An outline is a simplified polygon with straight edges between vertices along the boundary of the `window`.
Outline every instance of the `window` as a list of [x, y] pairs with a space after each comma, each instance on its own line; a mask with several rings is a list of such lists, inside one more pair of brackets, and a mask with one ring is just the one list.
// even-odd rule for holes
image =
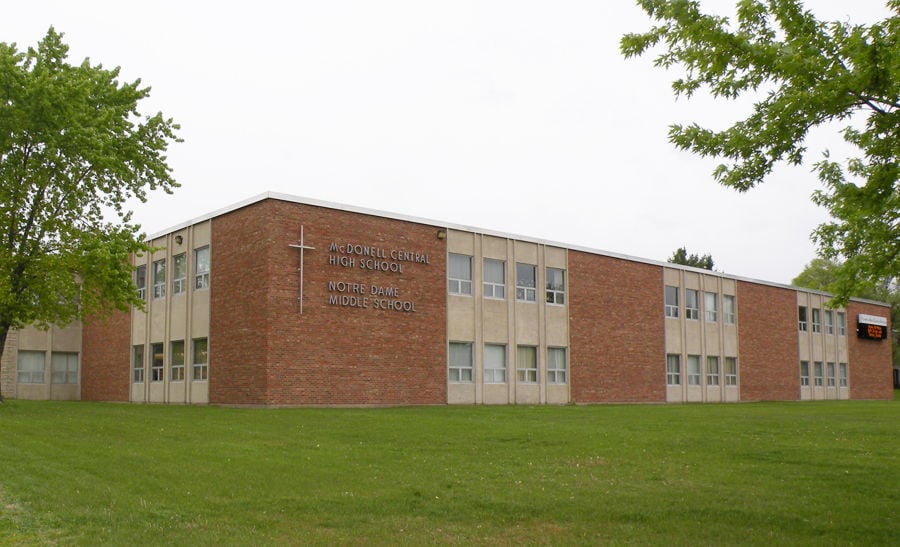
[[537, 357], [537, 348], [532, 346], [517, 346], [517, 381], [527, 383], [536, 383], [538, 378], [537, 373], [538, 368]]
[[139, 298], [146, 301], [147, 268], [146, 265], [138, 265], [135, 270], [135, 284], [138, 290]]
[[465, 255], [449, 253], [448, 262], [448, 291], [451, 294], [466, 295], [472, 295], [472, 257]]
[[567, 368], [566, 355], [566, 348], [548, 348], [547, 353], [547, 381], [551, 384], [562, 384], [566, 383]]
[[161, 382], [164, 378], [164, 364], [163, 343], [155, 343], [151, 345], [151, 381], [156, 382]]
[[833, 334], [834, 332], [833, 314], [832, 310], [824, 310], [825, 330], [825, 334]]
[[717, 293], [705, 292], [704, 295], [704, 302], [705, 320], [713, 322], [717, 321]]
[[184, 381], [184, 341], [171, 341], [170, 364], [170, 381], [175, 382], [179, 382]]
[[810, 386], [810, 380], [809, 361], [800, 361], [800, 380], [801, 386]]
[[135, 383], [143, 383], [144, 379], [144, 345], [135, 345], [132, 349], [132, 381]]
[[486, 344], [484, 347], [484, 383], [506, 383], [506, 378], [507, 366], [506, 349], [505, 345]]
[[516, 283], [516, 299], [521, 301], [536, 302], [536, 267], [533, 265], [520, 263], [516, 265], [516, 272], [517, 276]]
[[23, 351], [18, 351], [17, 366], [17, 383], [28, 384], [41, 384], [45, 383], [45, 353], [38, 351]]
[[546, 270], [546, 302], [552, 304], [565, 305], [565, 271], [561, 269], [548, 267]]
[[666, 362], [666, 371], [667, 385], [676, 386], [681, 385], [681, 370], [680, 355], [674, 354], [668, 354]]
[[679, 318], [679, 306], [678, 295], [679, 291], [678, 287], [672, 286], [665, 286], [665, 317]]
[[209, 276], [210, 272], [210, 261], [209, 246], [205, 246], [194, 250], [194, 257], [195, 270], [194, 283], [195, 290], [206, 289], [209, 287], [210, 280]]
[[692, 320], [699, 320], [699, 295], [697, 290], [691, 289], [686, 289], [685, 291], [686, 299], [685, 297], [686, 318]]
[[835, 362], [828, 362], [826, 366], [826, 370], [827, 374], [826, 378], [828, 387], [836, 387], [835, 366]]
[[713, 385], [718, 386], [720, 381], [719, 356], [707, 356], [707, 385]]
[[840, 383], [840, 387], [848, 387], [848, 363], [839, 363]]
[[165, 297], [166, 291], [166, 275], [165, 260], [163, 259], [153, 262], [153, 298], [160, 298]]
[[736, 324], [736, 315], [735, 296], [731, 295], [723, 295], [723, 304], [724, 322], [727, 324]]
[[500, 260], [485, 258], [483, 264], [483, 272], [484, 278], [483, 285], [484, 297], [487, 298], [505, 299], [505, 262]]
[[806, 332], [808, 328], [807, 308], [804, 306], [799, 306], [798, 311], [798, 325], [799, 331]]
[[812, 308], [812, 333], [821, 333], [821, 310], [817, 308]]
[[204, 381], [208, 380], [208, 342], [206, 338], [194, 339], [192, 343], [192, 379], [195, 381]]
[[701, 385], [701, 365], [700, 356], [696, 355], [688, 355], [687, 360], [687, 365], [688, 385]]
[[454, 342], [449, 343], [449, 378], [450, 382], [467, 383], [472, 382], [473, 376], [472, 343]]
[[823, 386], [823, 362], [814, 362], [814, 374], [815, 374], [814, 378], [815, 386], [819, 387]]
[[846, 335], [846, 316], [844, 312], [837, 312], [838, 333], [841, 337]]
[[725, 381], [726, 385], [731, 386], [736, 386], [738, 378], [737, 371], [737, 358], [733, 357], [725, 357]]
[[172, 294], [179, 294], [185, 292], [186, 288], [186, 271], [187, 267], [185, 254], [182, 253], [173, 257], [173, 265]]
[[51, 383], [56, 384], [77, 384], [79, 375], [78, 370], [78, 353], [60, 352], [54, 352], [51, 356]]

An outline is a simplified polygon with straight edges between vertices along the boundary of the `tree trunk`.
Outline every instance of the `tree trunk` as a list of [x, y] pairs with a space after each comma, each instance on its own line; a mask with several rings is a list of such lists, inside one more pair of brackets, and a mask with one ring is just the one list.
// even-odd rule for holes
[[[0, 325], [0, 361], [2, 361], [2, 358], [5, 352], [5, 345], [9, 329], [9, 325]], [[3, 401], [2, 390], [2, 374], [0, 374], [0, 403], [4, 402]]]

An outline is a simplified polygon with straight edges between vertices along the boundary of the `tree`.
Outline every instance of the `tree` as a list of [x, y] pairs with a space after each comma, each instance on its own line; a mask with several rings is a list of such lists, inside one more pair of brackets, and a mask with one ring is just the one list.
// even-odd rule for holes
[[[857, 296], [883, 302], [890, 304], [890, 323], [893, 329], [891, 337], [893, 364], [900, 364], [900, 334], [897, 330], [897, 326], [900, 325], [900, 286], [896, 279], [887, 278], [881, 280], [872, 287]], [[832, 291], [840, 281], [841, 264], [832, 260], [818, 258], [810, 262], [799, 275], [792, 280], [792, 285], [823, 291]]]
[[822, 257], [840, 262], [833, 287], [836, 304], [845, 303], [851, 295], [875, 286], [880, 280], [900, 276], [900, 188], [898, 184], [900, 149], [900, 0], [887, 0], [892, 16], [869, 26], [838, 22], [822, 23], [797, 0], [739, 0], [735, 25], [728, 18], [701, 13], [697, 0], [638, 0], [638, 4], [658, 24], [645, 33], [626, 34], [619, 45], [626, 58], [639, 56], [660, 44], [664, 49], [655, 59], [656, 67], [681, 67], [685, 74], [671, 83], [676, 96], [688, 96], [704, 87], [716, 98], [730, 100], [747, 94], [763, 95], [755, 104], [751, 115], [718, 132], [696, 125], [671, 125], [668, 139], [680, 149], [727, 160], [712, 171], [716, 181], [743, 192], [761, 183], [777, 163], [803, 164], [808, 132], [816, 126], [833, 127], [834, 121], [843, 124], [842, 138], [861, 153], [841, 163], [832, 159], [826, 149], [812, 168], [824, 186], [811, 199], [828, 210], [833, 220], [820, 225], [812, 235]]
[[115, 308], [126, 310], [129, 305], [142, 305], [133, 283], [129, 255], [149, 251], [125, 204], [132, 197], [145, 202], [147, 190], [171, 191], [178, 185], [172, 177], [165, 153], [170, 142], [181, 142], [175, 133], [179, 126], [160, 113], [141, 119], [136, 104], [149, 95], [149, 87], [140, 87], [140, 81], [118, 83], [119, 68], [108, 70], [85, 59], [79, 66], [67, 63], [68, 48], [52, 26], [36, 48], [20, 53], [15, 44], [0, 43], [0, 357], [9, 331], [29, 325], [63, 324]]
[[706, 254], [702, 256], [695, 254], [688, 255], [687, 251], [685, 247], [679, 247], [667, 261], [667, 262], [689, 266], [708, 270], [712, 270], [714, 266], [713, 260], [710, 254]]

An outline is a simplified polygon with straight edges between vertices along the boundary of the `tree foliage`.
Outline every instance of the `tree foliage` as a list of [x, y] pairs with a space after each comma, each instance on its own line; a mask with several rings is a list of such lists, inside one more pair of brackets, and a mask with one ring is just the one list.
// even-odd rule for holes
[[706, 254], [701, 256], [696, 254], [688, 254], [688, 253], [685, 247], [680, 247], [675, 251], [671, 257], [667, 259], [667, 262], [677, 264], [689, 266], [708, 270], [712, 270], [714, 266], [714, 261], [710, 254]]
[[177, 124], [159, 114], [141, 118], [137, 103], [148, 96], [150, 89], [139, 82], [119, 83], [119, 68], [108, 70], [85, 59], [79, 66], [67, 63], [68, 47], [62, 42], [62, 35], [51, 28], [35, 48], [19, 51], [16, 44], [0, 43], [0, 353], [9, 329], [32, 325], [65, 324], [95, 312], [141, 304], [133, 284], [129, 255], [149, 250], [125, 206], [129, 199], [145, 200], [147, 191], [159, 189], [170, 193], [177, 186], [165, 155], [169, 143], [181, 140], [176, 136]]
[[621, 50], [626, 58], [641, 55], [660, 45], [662, 50], [655, 59], [656, 67], [681, 67], [685, 74], [671, 83], [676, 96], [689, 96], [703, 88], [717, 98], [728, 100], [747, 94], [760, 95], [750, 115], [719, 132], [695, 124], [670, 126], [669, 139], [680, 149], [725, 160], [712, 172], [716, 181], [744, 192], [762, 182], [777, 163], [802, 164], [807, 150], [805, 141], [812, 127], [841, 125], [843, 138], [859, 151], [859, 156], [840, 161], [832, 159], [827, 149], [813, 167], [824, 187], [813, 195], [814, 202], [827, 208], [832, 219], [818, 227], [813, 234], [821, 256], [841, 263], [833, 287], [838, 303], [886, 278], [896, 278], [900, 272], [900, 48], [900, 0], [887, 1], [890, 17], [870, 25], [820, 21], [797, 0], [739, 0], [734, 23], [725, 17], [703, 13], [697, 0], [638, 0], [638, 4], [656, 23], [648, 32], [627, 34], [621, 40]]

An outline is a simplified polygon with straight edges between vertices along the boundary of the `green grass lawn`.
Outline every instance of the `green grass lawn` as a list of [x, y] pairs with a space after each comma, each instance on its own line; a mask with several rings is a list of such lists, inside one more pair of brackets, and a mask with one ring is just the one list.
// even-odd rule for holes
[[0, 408], [0, 544], [168, 544], [195, 545], [338, 544], [625, 544], [900, 544], [900, 402], [890, 401], [708, 405], [615, 405], [544, 407], [414, 407], [371, 409], [250, 409], [49, 402], [6, 401]]

